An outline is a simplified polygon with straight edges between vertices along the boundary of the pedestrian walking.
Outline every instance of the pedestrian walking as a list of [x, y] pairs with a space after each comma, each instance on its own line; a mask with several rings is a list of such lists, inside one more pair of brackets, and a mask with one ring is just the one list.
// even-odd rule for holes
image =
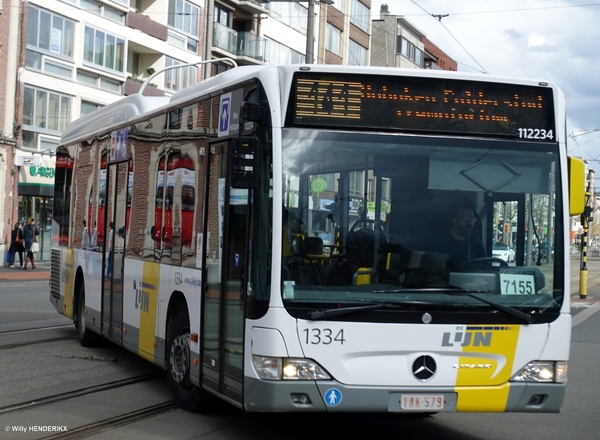
[[23, 233], [21, 229], [21, 223], [16, 221], [14, 228], [11, 232], [11, 241], [9, 251], [11, 254], [11, 260], [9, 263], [11, 268], [13, 269], [17, 253], [19, 257], [20, 267], [23, 267], [23, 253], [25, 249], [24, 246], [24, 238]]
[[39, 246], [37, 242], [37, 238], [39, 235], [39, 231], [35, 224], [35, 220], [31, 217], [29, 217], [26, 224], [23, 229], [23, 233], [25, 245], [25, 249], [27, 253], [24, 266], [24, 270], [27, 270], [28, 263], [31, 261], [32, 269], [36, 268], [34, 257], [34, 253]]

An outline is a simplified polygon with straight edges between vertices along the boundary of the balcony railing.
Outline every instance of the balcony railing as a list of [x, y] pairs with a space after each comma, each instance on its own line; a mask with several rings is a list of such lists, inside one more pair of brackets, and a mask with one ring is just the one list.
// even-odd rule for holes
[[238, 32], [219, 23], [214, 23], [213, 34], [213, 41], [212, 46], [226, 51], [237, 56], [243, 56], [254, 59], [258, 61], [263, 61], [265, 56], [266, 40], [262, 38], [247, 32]]
[[266, 40], [262, 38], [252, 34], [245, 32], [238, 34], [236, 56], [244, 56], [255, 59], [259, 61], [264, 61], [265, 54]]
[[215, 22], [213, 29], [213, 40], [212, 44], [213, 46], [226, 51], [232, 54], [236, 54], [237, 38], [237, 33], [236, 31], [221, 24]]

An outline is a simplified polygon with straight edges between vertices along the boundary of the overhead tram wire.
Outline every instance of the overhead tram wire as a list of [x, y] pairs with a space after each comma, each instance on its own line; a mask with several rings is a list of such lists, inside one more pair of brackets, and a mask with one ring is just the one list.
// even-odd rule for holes
[[447, 14], [433, 14], [428, 11], [420, 5], [414, 0], [410, 1], [429, 15], [438, 20], [438, 21], [448, 33], [473, 61], [481, 68], [481, 72], [487, 74], [489, 73], [475, 58], [460, 42], [450, 31], [442, 22], [442, 18], [450, 16]]
[[584, 154], [589, 157], [585, 160], [592, 162], [600, 162], [600, 154], [594, 158], [593, 158], [591, 154], [586, 151], [583, 146], [595, 140], [596, 139], [600, 138], [600, 134], [597, 135], [583, 143], [579, 143], [576, 138], [580, 136], [586, 135], [597, 132], [600, 132], [600, 129], [592, 129], [588, 130], [580, 130], [581, 132], [575, 135], [573, 130], [569, 135], [569, 136], [577, 146], [577, 147], [570, 150], [569, 153], [572, 154], [572, 152], [576, 150], [581, 149]]
[[569, 5], [553, 6], [538, 7], [526, 8], [522, 8], [499, 10], [484, 11], [462, 12], [454, 13], [451, 15], [464, 15], [487, 14], [499, 13], [510, 12], [536, 11], [542, 10], [559, 9], [569, 8], [586, 7], [592, 6], [593, 7], [600, 6], [600, 3], [592, 3], [588, 4]]

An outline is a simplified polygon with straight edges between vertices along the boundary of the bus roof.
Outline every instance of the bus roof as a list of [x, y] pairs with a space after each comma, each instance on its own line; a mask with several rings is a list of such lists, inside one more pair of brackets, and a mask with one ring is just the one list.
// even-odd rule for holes
[[61, 145], [65, 145], [88, 138], [95, 133], [106, 131], [113, 127], [117, 127], [127, 121], [135, 118], [139, 115], [156, 109], [169, 102], [169, 97], [144, 96], [135, 94], [125, 97], [115, 102], [90, 113], [70, 123], [63, 132], [61, 140]]
[[201, 96], [216, 95], [230, 86], [236, 84], [262, 76], [268, 70], [272, 72], [276, 70], [281, 83], [288, 83], [295, 72], [306, 70], [316, 72], [394, 75], [428, 78], [452, 78], [456, 80], [474, 80], [488, 82], [508, 83], [541, 86], [554, 86], [553, 82], [519, 78], [509, 78], [487, 75], [438, 70], [364, 66], [291, 64], [289, 65], [273, 65], [243, 66], [234, 68], [195, 84], [174, 94], [170, 97], [141, 96], [137, 94], [127, 96], [115, 102], [97, 110], [70, 123], [64, 131], [61, 140], [61, 145], [66, 145], [86, 139], [96, 134], [105, 133], [122, 125], [129, 121], [137, 120], [140, 115], [157, 112], [161, 107], [168, 107], [187, 101], [193, 101]]

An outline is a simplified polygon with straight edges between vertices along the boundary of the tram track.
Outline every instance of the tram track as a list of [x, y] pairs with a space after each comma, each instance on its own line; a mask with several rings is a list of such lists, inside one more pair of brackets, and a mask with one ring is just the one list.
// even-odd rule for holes
[[46, 440], [63, 440], [77, 438], [84, 438], [92, 434], [96, 434], [103, 431], [106, 431], [144, 419], [156, 416], [160, 414], [169, 412], [177, 408], [176, 402], [172, 400], [109, 418], [75, 428], [69, 428], [69, 432], [59, 433], [42, 438]]
[[72, 327], [74, 326], [73, 322], [68, 324], [63, 324], [48, 326], [38, 327], [23, 329], [8, 330], [4, 331], [0, 331], [0, 336], [31, 332], [37, 331], [50, 330], [64, 328]]
[[6, 406], [0, 408], [0, 416], [17, 411], [25, 411], [37, 408], [43, 406], [67, 400], [102, 392], [156, 379], [165, 376], [165, 371], [146, 374], [101, 384], [57, 394]]
[[[76, 339], [77, 335], [74, 331], [73, 334], [65, 335], [49, 336], [34, 339], [32, 340], [22, 340], [5, 343], [0, 343], [0, 350], [7, 350], [26, 346], [72, 339]], [[42, 327], [27, 329], [23, 329], [4, 331], [0, 332], [0, 338], [19, 336], [24, 335], [35, 335], [36, 332], [46, 332], [55, 330], [59, 330], [74, 326], [71, 324], [66, 324], [64, 325], [59, 325]]]
[[54, 342], [72, 339], [76, 339], [76, 336], [60, 336], [62, 337], [48, 338], [42, 339], [15, 343], [2, 345], [0, 343], [0, 350], [7, 350], [26, 346], [39, 344], [44, 343]]

